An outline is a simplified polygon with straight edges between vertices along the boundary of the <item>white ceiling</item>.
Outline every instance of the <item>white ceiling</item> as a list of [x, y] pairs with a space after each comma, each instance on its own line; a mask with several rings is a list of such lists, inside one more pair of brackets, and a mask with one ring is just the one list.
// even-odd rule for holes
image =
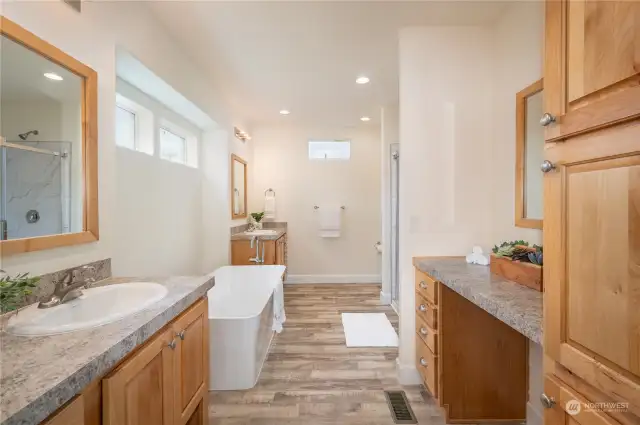
[[[152, 2], [149, 6], [157, 17], [184, 47], [193, 59], [224, 84], [224, 96], [233, 108], [235, 116], [240, 116], [249, 126], [286, 120], [334, 126], [374, 125], [378, 122], [380, 106], [396, 103], [398, 98], [397, 32], [399, 28], [420, 25], [486, 25], [494, 22], [509, 2], [458, 1], [388, 2], [273, 2], [269, 1], [247, 2], [215, 1], [205, 2], [183, 1]], [[371, 77], [371, 83], [363, 86], [354, 84], [358, 75]], [[291, 115], [284, 117], [277, 112], [282, 109], [290, 109]], [[358, 120], [364, 114], [373, 119], [365, 124]]]

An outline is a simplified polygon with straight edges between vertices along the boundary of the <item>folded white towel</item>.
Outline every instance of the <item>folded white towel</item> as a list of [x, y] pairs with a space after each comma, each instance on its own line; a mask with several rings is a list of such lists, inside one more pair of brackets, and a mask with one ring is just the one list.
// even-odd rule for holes
[[272, 330], [278, 333], [281, 333], [283, 329], [283, 325], [286, 320], [284, 305], [284, 294], [283, 283], [281, 279], [276, 285], [274, 289], [273, 296], [273, 302], [274, 318], [272, 328]]
[[275, 219], [276, 207], [276, 200], [274, 195], [269, 194], [265, 196], [264, 204], [264, 208], [265, 218], [271, 219]]
[[320, 236], [326, 238], [339, 237], [341, 230], [341, 206], [322, 206], [319, 210], [319, 232]]

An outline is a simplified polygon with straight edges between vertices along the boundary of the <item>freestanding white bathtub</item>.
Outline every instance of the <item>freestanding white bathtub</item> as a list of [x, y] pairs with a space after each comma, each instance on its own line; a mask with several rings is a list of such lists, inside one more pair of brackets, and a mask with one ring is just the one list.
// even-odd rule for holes
[[210, 345], [210, 390], [242, 390], [254, 387], [258, 380], [262, 366], [267, 357], [273, 334], [273, 291], [282, 280], [285, 266], [225, 266], [214, 271], [215, 285], [208, 293], [209, 303]]

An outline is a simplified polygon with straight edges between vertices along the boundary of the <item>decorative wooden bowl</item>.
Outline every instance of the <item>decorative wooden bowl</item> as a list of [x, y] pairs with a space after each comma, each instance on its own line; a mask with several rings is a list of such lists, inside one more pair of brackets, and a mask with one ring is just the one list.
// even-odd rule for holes
[[490, 272], [500, 276], [508, 280], [513, 281], [527, 287], [543, 292], [543, 278], [542, 267], [531, 263], [517, 261], [513, 261], [509, 258], [505, 257], [499, 257], [492, 253], [490, 256]]

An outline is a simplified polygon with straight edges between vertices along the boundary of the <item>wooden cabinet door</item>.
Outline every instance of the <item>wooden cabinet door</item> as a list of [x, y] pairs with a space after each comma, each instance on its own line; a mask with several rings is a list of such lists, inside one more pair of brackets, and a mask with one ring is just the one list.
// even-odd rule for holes
[[631, 122], [569, 139], [565, 142], [546, 144], [545, 157], [555, 165], [555, 169], [545, 174], [544, 211], [544, 270], [545, 294], [544, 348], [547, 355], [592, 385], [622, 402], [628, 402], [632, 411], [640, 418], [640, 119]]
[[52, 415], [41, 424], [43, 425], [85, 425], [85, 420], [84, 416], [85, 412], [83, 395], [79, 395], [60, 410]]
[[544, 388], [545, 394], [553, 403], [552, 407], [545, 409], [544, 416], [544, 424], [547, 425], [621, 425], [605, 413], [591, 408], [589, 404], [595, 401], [588, 400], [580, 394], [556, 378], [549, 376], [545, 380]]
[[174, 356], [174, 349], [169, 345], [173, 340], [173, 332], [169, 330], [163, 332], [146, 344], [107, 377], [103, 381], [103, 425], [173, 425], [174, 370], [173, 366]]
[[[175, 353], [175, 384], [174, 389], [175, 411], [175, 425], [182, 425], [188, 422], [200, 404], [207, 400], [209, 372], [209, 346], [208, 305], [206, 298], [197, 303], [178, 318], [172, 326], [177, 342]], [[201, 414], [206, 415], [206, 409]]]
[[547, 141], [555, 140], [604, 127], [640, 116], [640, 1], [586, 0], [546, 0], [546, 11], [544, 91], [546, 112], [556, 117], [556, 122], [548, 125], [545, 131]]
[[285, 240], [284, 236], [283, 236], [276, 241], [276, 251], [275, 264], [278, 265], [285, 265]]
[[254, 265], [257, 263], [249, 261], [250, 258], [255, 258], [256, 253], [255, 244], [253, 249], [251, 248], [249, 240], [236, 240], [231, 242], [231, 261], [232, 265]]

